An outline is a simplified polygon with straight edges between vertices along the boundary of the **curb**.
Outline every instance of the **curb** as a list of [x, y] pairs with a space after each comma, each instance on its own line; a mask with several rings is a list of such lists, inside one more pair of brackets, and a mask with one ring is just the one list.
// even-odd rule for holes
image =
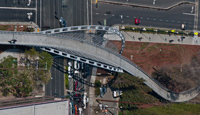
[[190, 4], [195, 5], [195, 3], [191, 2], [183, 1], [175, 4], [166, 8], [159, 7], [155, 7], [144, 5], [135, 4], [127, 3], [118, 2], [108, 1], [98, 0], [99, 3], [111, 4], [118, 5], [123, 5], [127, 6], [136, 7], [150, 9], [161, 10], [165, 10], [166, 11], [171, 9], [177, 6], [179, 6], [183, 4]]

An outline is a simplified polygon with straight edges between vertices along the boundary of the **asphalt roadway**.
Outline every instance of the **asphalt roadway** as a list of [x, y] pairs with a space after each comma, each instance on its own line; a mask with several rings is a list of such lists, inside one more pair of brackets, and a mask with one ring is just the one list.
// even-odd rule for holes
[[62, 0], [43, 0], [42, 3], [42, 23], [41, 27], [48, 26], [52, 29], [56, 28], [60, 28], [61, 27], [59, 22], [59, 18], [62, 17]]
[[40, 0], [31, 0], [30, 4], [28, 0], [1, 0], [0, 5], [0, 22], [33, 22], [40, 26]]
[[64, 81], [64, 58], [62, 57], [54, 56], [54, 62], [52, 67], [51, 68], [51, 78], [47, 85], [46, 84], [45, 91], [45, 95], [48, 96], [52, 96], [59, 97], [64, 96], [64, 88], [65, 90]]
[[32, 8], [36, 7], [36, 0], [31, 0], [30, 4], [29, 1], [30, 0], [1, 0], [0, 5], [0, 7], [19, 7], [28, 8]]
[[95, 4], [93, 4], [93, 24], [100, 24], [97, 22], [101, 22], [99, 23], [104, 24], [104, 19], [106, 19], [107, 25], [110, 26], [114, 25], [115, 24], [130, 25], [134, 25], [134, 18], [141, 18], [141, 24], [138, 26], [154, 27], [158, 27], [176, 29], [180, 29], [181, 24], [184, 23], [187, 25], [187, 29], [192, 30], [193, 30], [194, 26], [194, 15], [189, 15], [191, 14], [191, 10], [194, 6], [189, 4], [187, 5], [181, 5], [174, 8], [168, 11], [161, 11], [150, 9], [135, 8], [127, 6], [116, 5], [108, 4], [99, 4], [97, 8], [96, 9]]

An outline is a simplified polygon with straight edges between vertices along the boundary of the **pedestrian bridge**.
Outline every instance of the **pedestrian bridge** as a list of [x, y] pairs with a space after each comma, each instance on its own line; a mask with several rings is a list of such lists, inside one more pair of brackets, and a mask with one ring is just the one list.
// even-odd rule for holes
[[[17, 45], [30, 46], [39, 47], [42, 49], [46, 51], [51, 51], [57, 54], [67, 55], [70, 54], [69, 52], [76, 52], [80, 57], [84, 57], [84, 59], [89, 59], [94, 60], [92, 59], [100, 60], [101, 64], [98, 66], [103, 66], [105, 65], [101, 65], [102, 64], [108, 65], [110, 68], [114, 67], [122, 69], [127, 72], [134, 76], [136, 76], [145, 80], [145, 84], [151, 88], [158, 94], [165, 99], [174, 102], [182, 102], [187, 101], [192, 99], [198, 95], [200, 91], [200, 85], [198, 85], [194, 88], [190, 90], [178, 93], [171, 91], [168, 89], [164, 87], [158, 82], [146, 73], [139, 67], [135, 64], [124, 57], [118, 53], [114, 52], [111, 50], [106, 48], [101, 45], [94, 44], [87, 41], [76, 38], [70, 38], [67, 36], [63, 36], [55, 34], [39, 33], [14, 32], [2, 32], [1, 30], [0, 35], [0, 44], [9, 45]], [[72, 57], [76, 60], [79, 57], [76, 57], [75, 53], [73, 53]], [[96, 65], [98, 64], [97, 62]]]

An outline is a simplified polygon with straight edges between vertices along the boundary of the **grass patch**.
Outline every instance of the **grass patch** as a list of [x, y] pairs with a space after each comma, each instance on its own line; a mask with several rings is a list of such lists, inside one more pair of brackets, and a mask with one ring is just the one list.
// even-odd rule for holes
[[142, 50], [146, 48], [149, 44], [150, 43], [144, 43], [140, 46], [140, 50]]
[[136, 109], [133, 111], [126, 111], [128, 110], [119, 113], [119, 115], [146, 115], [148, 112], [148, 115], [199, 115], [200, 111], [200, 105], [198, 104], [189, 104], [181, 103], [177, 104], [178, 103], [174, 104], [167, 104], [166, 106], [158, 107], [154, 107], [143, 109]]
[[[69, 74], [65, 73], [65, 88], [68, 89], [69, 89], [69, 86], [68, 75]], [[68, 66], [66, 66], [66, 70], [68, 71]]]
[[0, 28], [0, 30], [6, 30], [10, 27], [7, 25], [1, 25]]
[[153, 51], [158, 47], [154, 46], [150, 46], [152, 47], [147, 48], [148, 53], [149, 52]]

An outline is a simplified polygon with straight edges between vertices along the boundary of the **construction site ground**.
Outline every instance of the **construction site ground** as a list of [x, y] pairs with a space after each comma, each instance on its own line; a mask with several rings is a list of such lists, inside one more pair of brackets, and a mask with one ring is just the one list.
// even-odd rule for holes
[[[198, 66], [195, 66], [196, 71], [193, 71], [194, 67], [190, 67], [194, 62], [192, 62], [194, 57], [197, 57], [198, 60], [200, 56], [199, 57], [200, 50], [200, 46], [194, 45], [186, 45], [170, 44], [156, 43], [140, 42], [126, 41], [126, 44], [124, 50], [122, 54], [124, 56], [133, 62], [140, 67], [151, 76], [153, 72], [154, 72], [163, 68], [166, 70], [166, 74], [169, 74], [172, 80], [176, 82], [177, 86], [172, 87], [168, 86], [169, 89], [178, 92], [184, 91], [194, 87], [200, 82], [200, 78], [199, 77], [200, 73], [196, 73], [200, 69]], [[112, 41], [120, 51], [121, 48], [121, 41], [117, 41], [113, 40]], [[193, 75], [187, 76], [187, 78], [182, 74], [178, 74], [182, 72], [184, 73], [184, 70], [190, 71]], [[177, 72], [175, 70], [181, 70]], [[178, 86], [179, 85], [180, 82], [181, 86]]]

